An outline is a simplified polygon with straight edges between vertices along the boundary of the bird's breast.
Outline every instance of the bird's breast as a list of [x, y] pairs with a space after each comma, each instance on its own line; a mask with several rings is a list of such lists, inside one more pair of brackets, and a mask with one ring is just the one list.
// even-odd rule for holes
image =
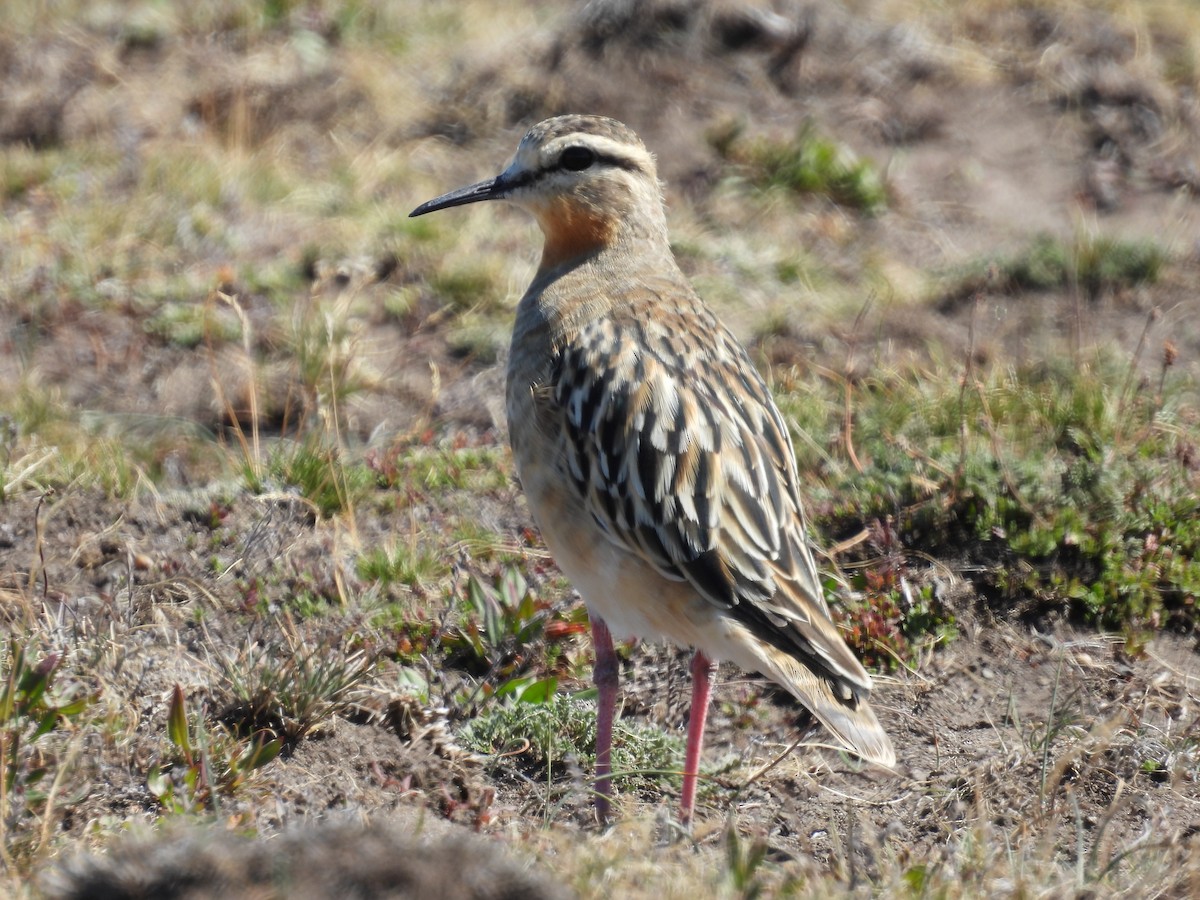
[[566, 197], [559, 197], [538, 207], [535, 211], [545, 238], [539, 272], [550, 272], [569, 262], [597, 252], [611, 244], [616, 234], [616, 223], [613, 217], [596, 208], [587, 206]]

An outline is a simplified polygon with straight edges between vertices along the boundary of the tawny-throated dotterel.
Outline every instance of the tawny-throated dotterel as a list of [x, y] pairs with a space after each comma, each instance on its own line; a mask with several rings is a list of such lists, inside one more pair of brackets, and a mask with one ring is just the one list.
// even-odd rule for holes
[[597, 808], [603, 820], [609, 812], [612, 726], [618, 685], [618, 663], [612, 637], [664, 638], [694, 650], [692, 699], [681, 802], [684, 823], [693, 816], [700, 756], [716, 661], [724, 659], [768, 677], [794, 695], [847, 749], [869, 761], [890, 766], [895, 762], [893, 747], [867, 702], [873, 682], [832, 623], [808, 539], [791, 438], [768, 388], [743, 347], [696, 294], [673, 258], [654, 159], [632, 129], [610, 118], [570, 114], [545, 120], [528, 131], [508, 168], [495, 178], [446, 194], [419, 206], [411, 216], [485, 200], [505, 199], [533, 213], [546, 238], [538, 271], [517, 308], [507, 375], [507, 415], [517, 472], [547, 546], [588, 605], [595, 647], [594, 679], [598, 689]]

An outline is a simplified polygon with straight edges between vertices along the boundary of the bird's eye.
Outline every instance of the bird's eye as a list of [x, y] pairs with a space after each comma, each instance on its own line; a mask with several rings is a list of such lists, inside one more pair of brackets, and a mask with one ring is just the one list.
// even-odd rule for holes
[[560, 163], [562, 167], [571, 171], [581, 171], [590, 167], [597, 159], [596, 153], [590, 148], [583, 146], [569, 146], [563, 150], [560, 159]]

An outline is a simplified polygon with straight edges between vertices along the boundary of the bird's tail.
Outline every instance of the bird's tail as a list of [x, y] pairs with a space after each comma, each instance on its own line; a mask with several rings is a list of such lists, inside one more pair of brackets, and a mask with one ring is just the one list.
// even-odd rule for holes
[[889, 767], [895, 766], [895, 750], [864, 696], [836, 691], [830, 681], [814, 673], [806, 666], [778, 648], [761, 642], [746, 634], [746, 640], [738, 642], [744, 654], [731, 655], [731, 660], [744, 668], [760, 672], [786, 689], [802, 704], [850, 751], [870, 762]]

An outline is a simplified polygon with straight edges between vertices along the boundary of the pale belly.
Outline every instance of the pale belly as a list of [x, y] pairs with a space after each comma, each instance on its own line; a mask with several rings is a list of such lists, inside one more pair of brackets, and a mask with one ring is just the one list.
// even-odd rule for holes
[[609, 539], [576, 497], [561, 489], [558, 475], [539, 464], [523, 466], [517, 465], [533, 516], [555, 561], [587, 604], [589, 613], [603, 619], [617, 639], [667, 640], [681, 646], [703, 649], [711, 655], [723, 655], [714, 631], [722, 631], [718, 608], [698, 595], [687, 582], [668, 579], [639, 557]]
[[[514, 334], [506, 399], [515, 463], [530, 509], [554, 560], [587, 604], [590, 614], [603, 620], [617, 639], [667, 640], [677, 645], [703, 650], [710, 658], [735, 659], [742, 655], [731, 643], [731, 631], [740, 631], [715, 605], [703, 599], [687, 582], [666, 577], [637, 555], [612, 541], [594, 520], [566, 474], [558, 469], [555, 462], [562, 454], [560, 424], [556, 411], [535, 401], [547, 373], [527, 365], [550, 354], [518, 353], [519, 342]], [[523, 429], [510, 423], [527, 423]]]

